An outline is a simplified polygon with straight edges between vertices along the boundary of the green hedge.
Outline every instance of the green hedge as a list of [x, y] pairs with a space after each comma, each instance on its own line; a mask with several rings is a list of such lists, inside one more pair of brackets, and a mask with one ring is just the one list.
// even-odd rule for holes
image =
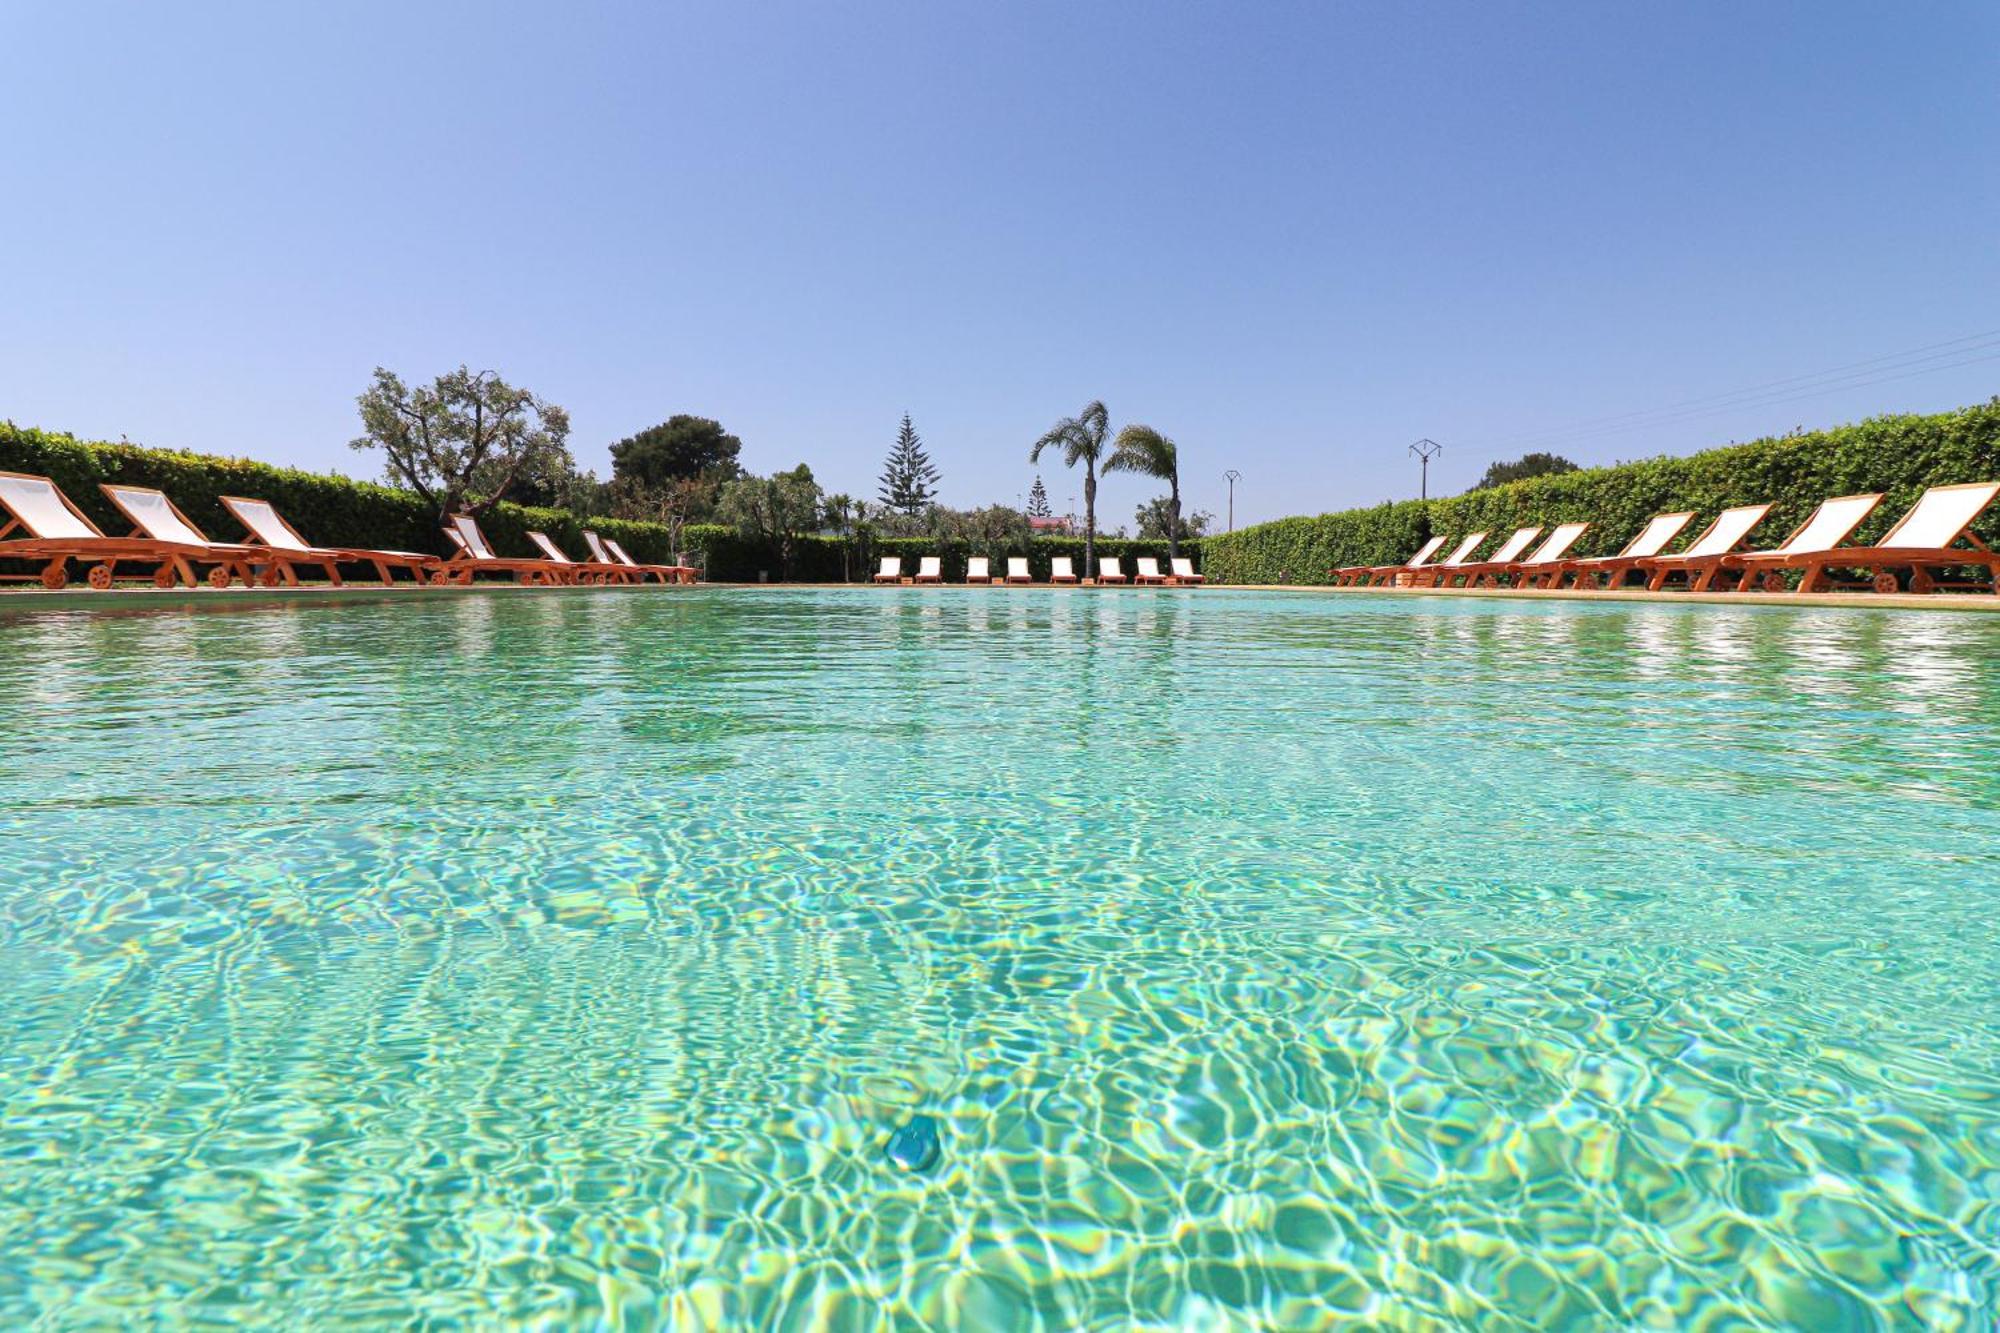
[[[1284, 519], [1205, 539], [1205, 573], [1215, 583], [1320, 584], [1334, 567], [1403, 561], [1434, 532], [1453, 538], [1484, 528], [1489, 551], [1517, 527], [1581, 520], [1594, 524], [1574, 550], [1585, 557], [1618, 551], [1656, 513], [1690, 508], [1699, 515], [1680, 540], [1689, 542], [1719, 510], [1735, 505], [1770, 501], [1772, 512], [1751, 538], [1758, 545], [1776, 544], [1826, 497], [1881, 490], [1887, 498], [1856, 536], [1863, 541], [1880, 535], [1928, 486], [2000, 479], [2000, 396], [1985, 404], [1940, 414], [1884, 416], [1850, 425], [1701, 452], [1536, 478], [1430, 502], [1406, 502], [1307, 518]], [[2000, 538], [2000, 515], [1989, 511], [1974, 529], [1989, 545]]]
[[[105, 532], [123, 536], [132, 526], [103, 496], [98, 483], [113, 482], [160, 488], [209, 537], [222, 542], [241, 538], [242, 527], [222, 506], [219, 496], [232, 495], [268, 500], [309, 541], [325, 545], [448, 553], [431, 508], [416, 495], [381, 485], [243, 460], [120, 444], [82, 442], [69, 435], [0, 423], [0, 470], [47, 475]], [[581, 522], [565, 511], [500, 504], [480, 521], [497, 554], [538, 555], [524, 533], [540, 529], [578, 559], [586, 554]], [[668, 529], [660, 525], [594, 518], [587, 526], [618, 540], [641, 562], [670, 562]]]
[[[1077, 573], [1083, 574], [1084, 540], [1072, 537], [1036, 537], [1025, 551], [1006, 542], [909, 538], [812, 536], [800, 539], [794, 544], [790, 581], [798, 582], [869, 581], [883, 556], [902, 556], [906, 573], [914, 574], [921, 556], [941, 555], [943, 577], [950, 582], [962, 581], [969, 556], [988, 555], [996, 576], [1004, 571], [1006, 556], [1026, 554], [1035, 580], [1047, 581], [1053, 556], [1072, 556]], [[688, 528], [685, 539], [690, 548], [701, 553], [706, 578], [715, 581], [757, 582], [762, 574], [775, 583], [782, 576], [776, 544], [745, 537], [732, 528], [704, 524]], [[1166, 541], [1098, 537], [1096, 553], [1125, 557], [1125, 571], [1130, 575], [1134, 557], [1155, 556], [1167, 570], [1168, 548]], [[1199, 571], [1202, 539], [1181, 542], [1181, 555], [1193, 559]]]
[[[85, 442], [68, 435], [0, 423], [0, 470], [47, 475], [104, 531], [122, 536], [132, 526], [103, 496], [98, 483], [113, 481], [163, 490], [202, 531], [217, 541], [234, 541], [244, 534], [219, 500], [224, 494], [269, 500], [309, 541], [329, 545], [449, 553], [429, 505], [410, 492], [362, 481], [242, 460], [122, 444]], [[790, 576], [793, 581], [867, 581], [882, 554], [901, 554], [912, 571], [921, 555], [941, 554], [947, 579], [962, 580], [968, 555], [988, 554], [998, 570], [1011, 550], [1006, 544], [903, 538], [807, 538], [796, 543]], [[501, 504], [480, 519], [497, 554], [536, 555], [526, 531], [542, 530], [573, 556], [584, 556], [583, 526], [617, 539], [640, 561], [667, 563], [675, 558], [666, 526], [605, 518], [581, 521], [567, 511]], [[779, 580], [780, 564], [775, 546], [718, 525], [694, 525], [683, 531], [682, 546], [704, 567], [705, 577], [720, 581]], [[1036, 538], [1027, 553], [1036, 579], [1046, 580], [1051, 556], [1073, 554], [1080, 570], [1084, 543], [1078, 538]], [[1096, 548], [1105, 554], [1166, 556], [1166, 542], [1099, 538]], [[1183, 553], [1199, 561], [1201, 542], [1182, 542]]]

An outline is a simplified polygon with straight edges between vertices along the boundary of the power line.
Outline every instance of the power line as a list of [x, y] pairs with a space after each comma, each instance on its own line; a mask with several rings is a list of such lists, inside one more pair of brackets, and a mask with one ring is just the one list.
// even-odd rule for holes
[[[1916, 358], [1908, 364], [1958, 355], [1979, 349], [1960, 345], [1970, 343], [1988, 346], [2000, 339], [2000, 328], [1832, 367], [1825, 370], [1787, 377], [1741, 388], [1679, 401], [1652, 408], [1595, 418], [1586, 418], [1560, 429], [1584, 428], [1642, 416], [1673, 412], [1774, 389], [1807, 381], [1838, 376], [1867, 367], [1886, 369], [1899, 368], [1881, 366], [1885, 362], [1902, 362], [1906, 358]], [[1531, 431], [1517, 433], [1520, 438], [1538, 437], [1552, 432]], [[1494, 442], [1508, 444], [1508, 436]]]
[[2000, 359], [2000, 334], [1998, 330], [1886, 355], [1807, 375], [1793, 376], [1748, 388], [1686, 400], [1681, 403], [1580, 421], [1568, 425], [1496, 438], [1477, 448], [1478, 457], [1523, 447], [1567, 442], [1600, 434], [1614, 434], [1810, 398], [1829, 392], [1886, 383]]

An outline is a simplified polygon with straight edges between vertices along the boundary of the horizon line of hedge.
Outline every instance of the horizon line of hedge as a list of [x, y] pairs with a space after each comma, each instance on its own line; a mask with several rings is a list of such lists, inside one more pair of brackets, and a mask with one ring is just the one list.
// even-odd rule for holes
[[[962, 582], [969, 556], [987, 555], [997, 576], [1008, 556], [1025, 555], [1034, 579], [1047, 582], [1053, 557], [1072, 556], [1077, 574], [1083, 575], [1084, 538], [1069, 536], [1036, 536], [1025, 547], [1006, 539], [877, 536], [871, 535], [829, 536], [814, 534], [795, 540], [789, 580], [808, 582], [870, 581], [883, 556], [902, 556], [905, 574], [913, 574], [922, 555], [940, 555], [942, 575], [947, 582]], [[746, 536], [730, 526], [690, 524], [684, 538], [690, 550], [702, 551], [706, 578], [722, 582], [780, 581], [781, 559], [775, 544]], [[1096, 536], [1096, 554], [1124, 556], [1127, 577], [1133, 573], [1131, 558], [1156, 556], [1165, 570], [1169, 546], [1167, 540]], [[1195, 560], [1199, 571], [1203, 537], [1181, 540], [1180, 555]]]
[[[1578, 557], [1615, 553], [1657, 513], [1692, 510], [1698, 515], [1670, 550], [1688, 544], [1724, 507], [1769, 502], [1773, 508], [1749, 539], [1753, 546], [1775, 546], [1826, 498], [1861, 492], [1884, 492], [1885, 500], [1856, 533], [1857, 542], [1877, 538], [1930, 486], [2000, 479], [2000, 395], [1986, 403], [1941, 413], [1883, 415], [1850, 424], [1701, 451], [1532, 478], [1431, 501], [1406, 501], [1269, 522], [1204, 539], [1204, 572], [1211, 583], [1324, 584], [1335, 567], [1403, 562], [1434, 534], [1456, 539], [1483, 529], [1489, 534], [1479, 553], [1486, 554], [1516, 528], [1585, 520], [1593, 524], [1573, 550]], [[1989, 511], [1974, 528], [1990, 544], [2000, 537], [2000, 514]]]

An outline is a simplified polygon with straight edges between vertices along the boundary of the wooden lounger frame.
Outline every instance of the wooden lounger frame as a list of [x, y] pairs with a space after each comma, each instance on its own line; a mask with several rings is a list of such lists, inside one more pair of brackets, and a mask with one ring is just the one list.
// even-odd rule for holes
[[[1724, 567], [1738, 573], [1737, 591], [1783, 591], [1787, 586], [1783, 570], [1800, 571], [1799, 594], [1842, 588], [1865, 589], [1884, 594], [1905, 591], [1921, 595], [1946, 587], [2000, 593], [2000, 555], [1969, 530], [1985, 506], [1971, 514], [1950, 539], [1938, 546], [1898, 546], [1894, 538], [1934, 491], [1988, 491], [1988, 506], [2000, 486], [1991, 482], [1929, 488], [1878, 543], [1860, 547], [1833, 547], [1826, 550], [1787, 555], [1776, 552], [1745, 553], [1724, 558]], [[1952, 577], [1952, 570], [1982, 569], [1984, 581]], [[1830, 573], [1834, 570], [1862, 571], [1862, 579], [1842, 579]], [[1896, 571], [1907, 571], [1907, 590]], [[1960, 540], [1970, 543], [1970, 550], [1955, 546]], [[1867, 518], [1865, 511], [1853, 526]]]
[[[338, 568], [340, 564], [371, 564], [384, 587], [394, 585], [394, 569], [407, 569], [418, 585], [429, 585], [429, 573], [443, 562], [439, 556], [351, 547], [319, 547], [306, 540], [269, 501], [226, 495], [217, 497], [247, 532], [243, 545], [269, 554], [259, 581], [265, 586], [298, 586], [297, 566], [320, 567], [331, 586], [344, 586]], [[303, 550], [289, 550], [268, 545], [237, 506], [260, 503], [268, 509], [274, 521], [302, 545]]]
[[[1695, 518], [1695, 511], [1676, 511], [1653, 515], [1618, 554], [1607, 556], [1565, 559], [1542, 586], [1551, 589], [1560, 588], [1566, 578], [1572, 579], [1572, 587], [1579, 590], [1615, 589], [1622, 586], [1630, 574], [1638, 570], [1640, 560], [1658, 555]], [[1672, 522], [1654, 551], [1641, 553], [1636, 549], [1663, 520]]]
[[526, 534], [544, 553], [550, 563], [564, 571], [564, 581], [571, 584], [589, 584], [602, 586], [614, 583], [625, 584], [635, 581], [632, 572], [624, 566], [592, 559], [574, 560], [544, 531], [529, 530]]
[[[479, 571], [513, 574], [517, 582], [527, 585], [556, 586], [572, 580], [563, 567], [547, 560], [474, 555], [454, 525], [448, 524], [441, 529], [455, 548], [453, 555], [441, 563], [433, 577], [433, 582], [469, 585]], [[471, 523], [490, 552], [492, 546], [472, 515], [454, 514], [454, 522], [461, 519]]]
[[1883, 497], [1878, 493], [1863, 493], [1825, 499], [1772, 550], [1755, 552], [1732, 552], [1702, 556], [1657, 557], [1641, 566], [1649, 571], [1648, 590], [1659, 591], [1669, 575], [1678, 572], [1688, 576], [1690, 591], [1703, 592], [1715, 589], [1716, 581], [1726, 575], [1735, 576], [1734, 591], [1752, 591], [1753, 569], [1745, 560], [1773, 562], [1761, 581], [1768, 590], [1783, 590], [1787, 584], [1779, 570], [1789, 562], [1827, 554], [1831, 551], [1789, 553], [1783, 549], [1801, 536], [1828, 506], [1849, 500], [1868, 501], [1857, 509], [1847, 527], [1835, 537], [1836, 543], [1867, 519]]
[[1635, 561], [1635, 567], [1645, 576], [1647, 591], [1662, 591], [1668, 580], [1677, 574], [1684, 576], [1690, 591], [1707, 591], [1722, 566], [1721, 562], [1731, 552], [1720, 552], [1697, 556], [1688, 553], [1701, 547], [1732, 512], [1739, 510], [1756, 511], [1756, 517], [1743, 530], [1734, 545], [1741, 546], [1764, 520], [1771, 506], [1766, 503], [1746, 506], [1732, 506], [1718, 513], [1708, 526], [1689, 545], [1687, 550], [1677, 554], [1648, 557]]
[[[1516, 528], [1489, 559], [1452, 566], [1443, 564], [1431, 567], [1434, 576], [1432, 586], [1451, 587], [1497, 586], [1497, 577], [1513, 566], [1527, 549], [1544, 531], [1540, 525]], [[1454, 585], [1454, 580], [1464, 580], [1459, 584]]]
[[629, 570], [639, 582], [650, 576], [663, 584], [693, 585], [696, 581], [697, 571], [693, 566], [651, 564], [635, 561], [615, 538], [601, 538], [592, 530], [584, 530], [587, 543], [595, 538], [619, 564]]
[[[216, 587], [226, 587], [244, 568], [225, 547], [221, 556], [213, 548], [152, 539], [138, 530], [128, 537], [107, 537], [50, 478], [24, 473], [3, 472], [0, 476], [46, 484], [65, 508], [92, 536], [39, 537], [20, 515], [7, 508], [7, 521], [0, 529], [0, 558], [24, 560], [44, 565], [37, 574], [0, 576], [5, 581], [39, 581], [46, 589], [59, 590], [70, 585], [69, 560], [95, 561], [87, 576], [88, 587], [100, 590], [112, 587], [120, 564], [151, 565], [154, 586], [165, 589], [184, 582], [189, 586], [199, 586], [195, 571], [201, 564], [213, 564], [207, 580]], [[29, 533], [29, 537], [8, 539], [16, 531]]]
[[1377, 586], [1403, 573], [1411, 573], [1425, 566], [1444, 546], [1447, 539], [1442, 535], [1432, 535], [1409, 560], [1397, 564], [1340, 567], [1329, 572], [1335, 586]]

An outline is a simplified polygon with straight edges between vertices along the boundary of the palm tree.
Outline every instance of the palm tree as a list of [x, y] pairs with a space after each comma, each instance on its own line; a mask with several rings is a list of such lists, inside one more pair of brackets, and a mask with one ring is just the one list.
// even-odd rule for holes
[[1084, 499], [1086, 526], [1085, 571], [1095, 570], [1094, 558], [1096, 467], [1108, 434], [1108, 412], [1102, 401], [1092, 401], [1077, 417], [1061, 419], [1030, 448], [1030, 463], [1037, 463], [1045, 449], [1061, 448], [1065, 466], [1074, 468], [1080, 460], [1085, 464]]
[[1178, 555], [1178, 538], [1181, 527], [1181, 504], [1178, 487], [1177, 447], [1174, 441], [1149, 426], [1134, 424], [1123, 428], [1116, 437], [1112, 454], [1103, 467], [1105, 472], [1128, 472], [1150, 476], [1167, 481], [1170, 487], [1168, 537], [1171, 558]]

